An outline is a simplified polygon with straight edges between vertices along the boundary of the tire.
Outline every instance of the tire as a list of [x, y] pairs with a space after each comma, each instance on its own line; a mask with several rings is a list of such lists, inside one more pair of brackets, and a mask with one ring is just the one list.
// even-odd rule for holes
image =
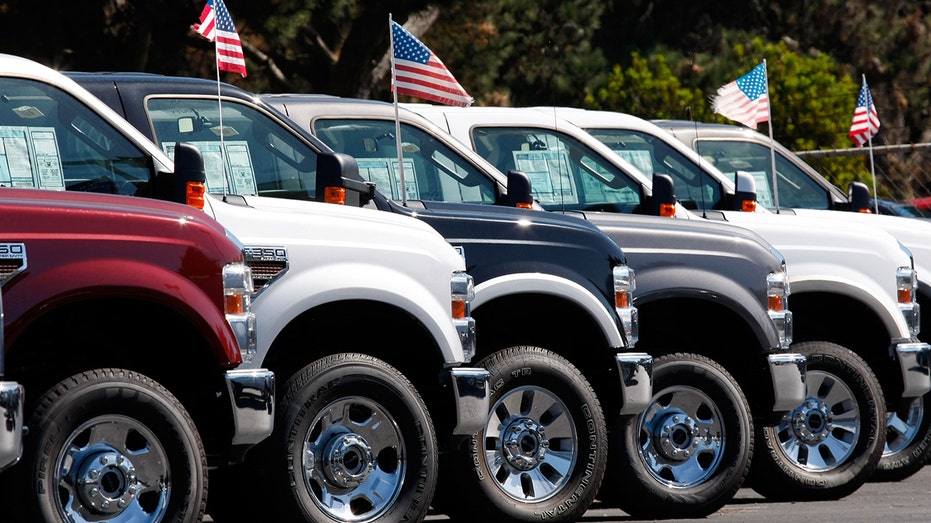
[[886, 415], [882, 390], [874, 374], [861, 358], [844, 347], [828, 342], [815, 341], [795, 344], [793, 350], [806, 356], [808, 396], [804, 404], [783, 416], [776, 424], [760, 424], [758, 437], [763, 444], [763, 451], [758, 454], [751, 473], [753, 490], [772, 500], [833, 500], [849, 495], [865, 483], [874, 472], [883, 452]]
[[701, 355], [677, 353], [657, 358], [654, 363], [652, 403], [644, 412], [638, 415], [619, 417], [612, 440], [612, 463], [607, 482], [599, 497], [604, 503], [616, 506], [638, 519], [703, 517], [714, 512], [730, 500], [742, 485], [749, 471], [754, 442], [749, 405], [736, 380], [719, 364]]
[[63, 522], [67, 521], [152, 522], [195, 522], [203, 517], [206, 503], [207, 473], [206, 455], [196, 428], [184, 408], [170, 392], [146, 376], [123, 369], [97, 369], [75, 375], [55, 385], [40, 398], [31, 419], [23, 463], [11, 469], [11, 473], [23, 475], [16, 480], [23, 521]]
[[441, 508], [452, 520], [463, 521], [527, 522], [540, 520], [573, 522], [578, 520], [590, 506], [602, 482], [607, 464], [607, 429], [601, 408], [593, 389], [578, 370], [562, 357], [538, 347], [518, 346], [502, 350], [483, 359], [479, 364], [490, 372], [491, 409], [484, 429], [468, 438], [466, 442], [449, 460], [452, 473], [443, 475]]
[[270, 508], [277, 521], [308, 521], [383, 522], [420, 521], [425, 517], [434, 492], [438, 474], [436, 438], [431, 418], [421, 397], [406, 377], [385, 362], [363, 354], [337, 354], [319, 360], [303, 368], [286, 383], [280, 403], [272, 445], [263, 448], [269, 459], [264, 465], [270, 479], [265, 495], [280, 502], [258, 507], [267, 519]]
[[876, 469], [870, 481], [885, 482], [898, 481], [909, 477], [919, 471], [926, 464], [931, 452], [931, 413], [927, 409], [930, 393], [908, 402], [895, 411], [888, 412], [885, 444], [882, 456]]

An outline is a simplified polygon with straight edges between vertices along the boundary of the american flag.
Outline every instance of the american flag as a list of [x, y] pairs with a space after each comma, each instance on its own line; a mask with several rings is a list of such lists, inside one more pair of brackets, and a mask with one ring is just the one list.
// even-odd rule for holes
[[748, 73], [734, 81], [719, 88], [716, 95], [712, 100], [712, 110], [716, 113], [755, 129], [758, 123], [767, 122], [769, 118], [769, 104], [766, 71], [765, 63], [761, 63]]
[[470, 106], [473, 100], [453, 76], [439, 58], [426, 46], [404, 28], [391, 20], [393, 55], [395, 66], [395, 85], [399, 94], [405, 94], [448, 105], [461, 106]]
[[853, 117], [851, 127], [849, 133], [849, 137], [856, 146], [861, 147], [879, 132], [880, 124], [870, 91], [864, 76], [857, 104]]
[[240, 73], [243, 77], [247, 77], [245, 61], [240, 39], [232, 20], [230, 14], [222, 0], [208, 0], [200, 16], [200, 23], [191, 26], [193, 30], [205, 37], [208, 41], [215, 42], [218, 67], [221, 70]]

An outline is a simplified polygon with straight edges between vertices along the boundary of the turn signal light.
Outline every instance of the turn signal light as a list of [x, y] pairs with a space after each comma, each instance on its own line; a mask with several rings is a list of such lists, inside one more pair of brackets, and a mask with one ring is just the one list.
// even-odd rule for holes
[[757, 206], [757, 202], [754, 200], [743, 200], [741, 204], [741, 212], [756, 212]]
[[675, 217], [676, 213], [676, 207], [675, 203], [663, 203], [659, 205], [659, 215], [662, 217]]
[[186, 190], [185, 199], [188, 206], [203, 210], [205, 206], [205, 200], [206, 188], [203, 182], [188, 181], [186, 185]]
[[515, 205], [517, 208], [526, 209], [531, 209], [533, 208], [532, 203], [518, 203]]
[[341, 187], [326, 187], [324, 191], [324, 199], [325, 203], [344, 205], [346, 204], [346, 189]]

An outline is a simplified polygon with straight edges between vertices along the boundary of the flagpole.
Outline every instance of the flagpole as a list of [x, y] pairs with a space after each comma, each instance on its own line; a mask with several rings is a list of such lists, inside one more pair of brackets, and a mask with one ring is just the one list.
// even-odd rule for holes
[[217, 83], [218, 106], [219, 114], [220, 148], [221, 172], [223, 183], [223, 199], [225, 200], [228, 193], [228, 184], [226, 174], [226, 169], [225, 148], [222, 107], [221, 96], [220, 63], [219, 58], [218, 39], [214, 38], [215, 50], [216, 75]]
[[389, 12], [389, 37], [390, 47], [389, 52], [391, 59], [391, 80], [395, 120], [395, 136], [398, 166], [398, 173], [400, 185], [401, 199], [402, 206], [406, 206], [406, 188], [402, 146], [400, 127], [398, 99], [395, 62], [394, 56], [393, 21], [392, 14]]
[[[872, 139], [872, 133], [868, 132], [868, 138], [869, 154], [874, 202], [874, 213], [879, 215], [878, 206], [878, 197], [874, 163]], [[871, 111], [869, 103], [867, 109], [867, 119], [869, 125]], [[862, 85], [866, 86], [865, 74], [862, 74]], [[872, 97], [870, 94], [869, 101], [871, 102]]]
[[771, 110], [772, 102], [768, 82], [768, 69], [767, 60], [763, 59], [764, 71], [764, 76], [766, 83], [767, 107], [767, 119], [769, 134], [771, 155], [772, 183], [775, 211], [777, 214], [780, 212], [777, 179], [778, 178], [776, 169], [775, 152], [772, 112]]

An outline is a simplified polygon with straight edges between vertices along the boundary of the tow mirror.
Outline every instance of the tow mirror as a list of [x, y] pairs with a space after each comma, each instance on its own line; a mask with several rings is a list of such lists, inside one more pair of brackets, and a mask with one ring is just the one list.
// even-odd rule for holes
[[319, 155], [317, 161], [316, 188], [316, 196], [318, 200], [330, 203], [360, 207], [373, 199], [375, 194], [375, 185], [362, 179], [359, 173], [358, 164], [354, 157], [343, 153], [327, 152]]
[[661, 174], [654, 174], [652, 180], [652, 203], [651, 212], [653, 215], [665, 217], [674, 217], [676, 214], [676, 199], [673, 180], [669, 175]]
[[855, 181], [849, 183], [848, 193], [849, 210], [854, 212], [867, 213], [871, 213], [870, 197], [869, 190], [864, 183]]
[[186, 204], [199, 209], [203, 209], [205, 204], [206, 184], [206, 177], [203, 158], [200, 151], [196, 146], [186, 143], [176, 142], [174, 146], [174, 173], [159, 173], [156, 180], [157, 194], [159, 199]]
[[743, 212], [755, 212], [757, 205], [757, 196], [754, 177], [745, 171], [735, 171], [735, 191], [734, 202], [735, 210]]
[[507, 193], [506, 206], [528, 209], [532, 209], [533, 205], [533, 200], [531, 184], [529, 176], [522, 171], [510, 170], [507, 174]]

